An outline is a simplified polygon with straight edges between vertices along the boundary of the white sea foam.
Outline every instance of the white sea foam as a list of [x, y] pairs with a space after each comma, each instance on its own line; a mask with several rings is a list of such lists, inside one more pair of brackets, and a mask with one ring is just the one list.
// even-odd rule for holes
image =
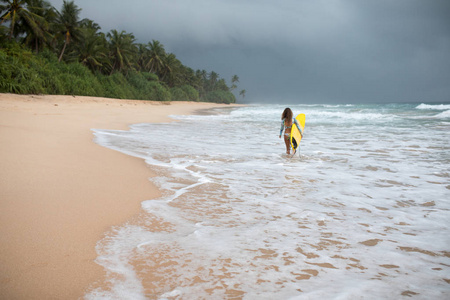
[[217, 299], [232, 298], [257, 299], [368, 299], [399, 298], [410, 295], [425, 299], [443, 299], [450, 295], [448, 280], [450, 276], [449, 241], [450, 199], [450, 124], [431, 118], [428, 111], [409, 105], [382, 106], [361, 105], [330, 107], [316, 105], [292, 106], [294, 113], [305, 112], [307, 122], [299, 156], [291, 158], [283, 154], [284, 143], [278, 138], [281, 112], [285, 106], [249, 106], [209, 116], [178, 116], [178, 123], [133, 125], [130, 131], [95, 130], [96, 141], [102, 145], [145, 159], [158, 175], [152, 180], [162, 191], [162, 198], [143, 202], [142, 206], [146, 213], [139, 222], [125, 224], [116, 228], [98, 244], [98, 263], [107, 270], [112, 290], [93, 290], [85, 296], [90, 299]]
[[450, 110], [450, 104], [435, 104], [429, 105], [431, 104], [426, 104], [422, 103], [416, 107], [416, 109], [429, 110]]
[[450, 117], [450, 110], [445, 110], [447, 111], [444, 111], [436, 115], [435, 118], [449, 119]]

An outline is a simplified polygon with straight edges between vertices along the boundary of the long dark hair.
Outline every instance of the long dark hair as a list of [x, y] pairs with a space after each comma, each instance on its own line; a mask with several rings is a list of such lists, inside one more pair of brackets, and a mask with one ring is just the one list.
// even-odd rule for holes
[[284, 118], [286, 126], [287, 125], [291, 125], [292, 124], [293, 114], [292, 110], [290, 108], [286, 108], [283, 112], [281, 116], [282, 121]]

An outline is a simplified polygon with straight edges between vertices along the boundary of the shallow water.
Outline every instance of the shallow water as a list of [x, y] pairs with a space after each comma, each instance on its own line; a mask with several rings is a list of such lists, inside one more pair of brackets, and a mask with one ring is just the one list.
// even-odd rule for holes
[[294, 114], [306, 113], [305, 134], [300, 146], [300, 153], [292, 158], [284, 154], [284, 142], [278, 138], [282, 105], [263, 105], [213, 111], [211, 115], [175, 116], [177, 122], [161, 124], [136, 124], [128, 131], [95, 130], [96, 143], [144, 159], [158, 175], [151, 180], [163, 191], [163, 197], [142, 202], [145, 213], [138, 219], [113, 229], [96, 247], [99, 255], [97, 262], [108, 271], [109, 288], [92, 290], [85, 297], [89, 299], [348, 299], [396, 299], [407, 296], [419, 299], [442, 299], [450, 297], [450, 104], [390, 104], [386, 105], [291, 105]]

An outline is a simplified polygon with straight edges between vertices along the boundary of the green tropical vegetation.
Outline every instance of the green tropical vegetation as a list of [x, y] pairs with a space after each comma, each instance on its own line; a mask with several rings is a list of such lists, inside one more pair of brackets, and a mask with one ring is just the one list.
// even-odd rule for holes
[[[0, 93], [78, 95], [130, 99], [166, 101], [202, 101], [222, 103], [236, 103], [236, 98], [233, 92], [237, 87], [240, 78], [235, 74], [231, 79], [231, 87], [215, 71], [195, 70], [186, 66], [172, 53], [167, 53], [161, 41], [153, 40], [146, 44], [138, 43], [134, 35], [125, 31], [112, 30], [106, 33], [101, 32], [101, 27], [91, 19], [80, 19], [81, 9], [72, 1], [64, 1], [59, 11], [46, 0], [0, 0]], [[238, 94], [245, 98], [245, 89]]]

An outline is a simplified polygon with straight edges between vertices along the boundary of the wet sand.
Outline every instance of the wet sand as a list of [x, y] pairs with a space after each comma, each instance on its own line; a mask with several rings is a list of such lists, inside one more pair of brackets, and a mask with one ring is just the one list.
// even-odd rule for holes
[[0, 299], [79, 299], [90, 286], [104, 277], [104, 270], [94, 262], [96, 256], [95, 245], [112, 226], [121, 224], [140, 213], [140, 202], [159, 196], [159, 190], [147, 179], [153, 175], [144, 161], [101, 147], [93, 142], [92, 128], [127, 130], [129, 124], [148, 122], [164, 122], [172, 120], [167, 116], [174, 114], [179, 115], [192, 114], [199, 110], [228, 106], [210, 103], [176, 102], [170, 103], [86, 97], [0, 94], [0, 293]]

